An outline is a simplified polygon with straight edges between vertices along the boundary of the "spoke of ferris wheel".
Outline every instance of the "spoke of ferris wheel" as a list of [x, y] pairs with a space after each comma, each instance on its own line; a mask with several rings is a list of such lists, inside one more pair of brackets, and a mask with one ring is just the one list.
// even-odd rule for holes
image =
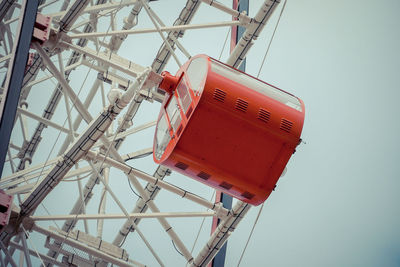
[[[130, 220], [126, 220], [123, 225], [117, 233], [112, 243], [115, 245], [120, 246], [122, 241], [125, 239], [128, 234], [132, 232], [132, 225]], [[148, 207], [146, 203], [142, 198], [138, 198], [138, 199], [131, 213], [145, 213]], [[162, 180], [167, 175], [169, 175], [169, 170], [165, 167], [159, 165], [153, 175], [154, 179]], [[160, 191], [160, 187], [154, 185], [150, 183], [148, 183], [145, 188], [149, 195], [151, 199], [154, 199]], [[137, 224], [140, 222], [140, 218], [135, 218], [133, 222]]]
[[144, 67], [137, 64], [133, 62], [120, 57], [114, 53], [108, 52], [98, 52], [94, 50], [87, 47], [81, 47], [64, 41], [60, 43], [65, 45], [72, 49], [96, 60], [102, 63], [106, 64], [115, 69], [125, 73], [133, 77], [135, 77], [144, 70]]
[[[201, 2], [197, 1], [188, 0], [178, 17], [174, 24], [175, 25], [189, 24], [197, 10]], [[165, 44], [162, 45], [157, 55], [152, 64], [153, 70], [159, 73], [163, 70], [171, 55]], [[131, 224], [127, 220], [117, 233], [114, 239], [113, 244], [120, 245], [121, 243], [131, 231]], [[149, 181], [145, 187], [145, 189], [148, 193], [151, 199], [155, 199], [160, 191], [160, 188]], [[166, 175], [171, 172], [167, 168], [159, 165], [153, 176], [156, 181], [162, 181]], [[132, 212], [146, 212], [148, 206], [142, 198], [139, 198], [134, 207]], [[170, 31], [167, 37], [167, 42], [173, 44], [175, 38], [178, 38], [182, 36], [184, 32], [183, 30], [179, 31]], [[141, 219], [135, 219], [135, 223], [139, 223]]]
[[[23, 88], [24, 89], [28, 87], [32, 87], [32, 86], [45, 81], [49, 79], [54, 78], [54, 75], [50, 74], [34, 80], [27, 83]], [[83, 64], [82, 63], [81, 61], [80, 61], [65, 67], [65, 71], [68, 72], [72, 70], [73, 70]]]
[[[94, 144], [97, 140], [101, 138], [106, 130], [114, 119], [129, 101], [133, 92], [144, 82], [136, 80], [134, 84], [119, 98], [109, 105], [109, 108], [104, 111], [94, 120], [91, 123], [84, 133], [76, 141], [63, 156], [63, 160], [57, 163], [50, 172], [34, 189], [29, 197], [24, 202], [21, 206], [21, 215], [25, 214], [26, 215], [31, 213], [47, 195], [60, 181], [71, 168]], [[143, 73], [141, 80], [146, 78], [148, 71]], [[105, 141], [109, 142], [105, 137]]]
[[215, 212], [154, 212], [152, 213], [129, 213], [127, 217], [125, 214], [94, 214], [72, 215], [74, 214], [68, 215], [61, 215], [39, 216], [32, 216], [29, 218], [35, 221], [63, 220], [73, 219], [80, 220], [86, 220], [109, 219], [113, 219], [136, 218], [148, 219], [149, 218], [157, 218], [161, 217], [166, 218], [171, 218], [208, 217], [215, 216]]
[[103, 162], [120, 170], [128, 174], [131, 179], [130, 174], [134, 175], [136, 177], [144, 180], [154, 185], [156, 185], [181, 197], [190, 200], [207, 208], [216, 211], [218, 216], [221, 214], [228, 214], [229, 210], [226, 209], [201, 197], [191, 193], [174, 185], [158, 179], [150, 175], [139, 170], [133, 168], [126, 164], [100, 154], [93, 151], [87, 151], [86, 157], [92, 160], [97, 160]]
[[127, 218], [133, 221], [132, 222], [134, 228], [139, 235], [150, 251], [160, 264], [162, 265], [162, 263], [158, 256], [150, 244], [139, 229], [138, 227], [129, 216], [129, 214], [108, 185], [104, 180], [102, 176], [98, 171], [97, 169], [91, 161], [89, 161], [89, 163], [92, 168], [108, 192], [112, 197], [124, 214], [126, 218]]
[[[17, 108], [17, 110], [19, 113], [24, 115], [28, 117], [44, 124], [47, 126], [53, 127], [54, 128], [58, 130], [67, 134], [71, 133], [70, 132], [70, 129], [68, 129], [62, 126], [57, 124], [52, 121], [45, 119], [44, 118], [26, 110], [21, 108]], [[74, 136], [78, 136], [78, 134], [74, 132]]]
[[[189, 263], [192, 259], [192, 256], [188, 250], [167, 221], [161, 217], [156, 219], [158, 219], [161, 225], [171, 238]], [[159, 210], [151, 199], [147, 193], [142, 187], [133, 174], [130, 175], [128, 174], [130, 180], [135, 188], [153, 212], [159, 212]], [[93, 163], [89, 162], [89, 163], [97, 174], [107, 190], [112, 195], [111, 190], [101, 177], [96, 168], [94, 168]], [[124, 162], [123, 158], [117, 153], [113, 154], [113, 155], [120, 164]], [[132, 102], [128, 108], [128, 114], [131, 109], [131, 107], [136, 103]], [[128, 213], [124, 211], [125, 215]], [[112, 196], [114, 197], [117, 202], [116, 197]], [[121, 205], [121, 209], [123, 208]]]
[[74, 91], [65, 79], [64, 75], [60, 73], [60, 72], [51, 60], [47, 54], [44, 50], [39, 44], [35, 43], [31, 44], [38, 52], [45, 63], [47, 67], [54, 76], [62, 86], [63, 90], [63, 93], [66, 93], [75, 103], [75, 107], [76, 109], [81, 115], [87, 123], [91, 122], [93, 118], [92, 117], [85, 106], [83, 104], [75, 93]]
[[[175, 232], [174, 230], [164, 217], [160, 217], [156, 218], [158, 219], [161, 225], [176, 245], [181, 253], [182, 253], [188, 262], [190, 262], [193, 258], [191, 254], [187, 248], [185, 247], [183, 243]], [[142, 187], [139, 182], [132, 173], [131, 175], [128, 175], [128, 177], [135, 188], [139, 193], [143, 199], [147, 204], [153, 213], [154, 212], [160, 212], [160, 211], [156, 206], [147, 193]]]
[[[124, 20], [124, 24], [123, 29], [129, 29], [134, 26], [135, 17], [137, 16], [141, 8], [141, 4], [136, 4], [132, 9], [128, 17]], [[88, 106], [97, 91], [97, 87], [98, 88], [102, 82], [97, 79], [94, 83], [85, 101], [85, 106]], [[121, 36], [113, 36], [110, 41], [113, 47], [112, 52], [118, 51], [122, 43], [125, 38], [121, 38]], [[100, 72], [107, 72], [109, 65], [105, 64], [103, 68], [98, 68], [93, 64], [87, 64], [87, 60], [84, 60], [83, 63], [92, 68], [96, 69]], [[73, 124], [73, 129], [76, 130], [79, 126], [81, 122], [82, 118], [81, 116], [77, 116], [77, 117]], [[59, 154], [65, 151], [71, 140], [66, 139], [60, 149]]]
[[155, 27], [156, 27], [159, 34], [167, 48], [172, 55], [176, 62], [179, 67], [182, 65], [179, 60], [171, 46], [164, 35], [161, 31], [159, 26], [151, 14], [152, 13], [148, 10], [150, 9], [147, 3], [143, 0], [139, 0], [144, 8], [148, 16], [152, 22]]
[[[192, 57], [190, 55], [187, 51], [181, 44], [176, 36], [172, 35], [168, 35], [166, 39], [169, 37], [172, 39], [173, 43], [175, 43], [177, 46], [181, 51], [188, 59]], [[166, 26], [165, 25], [162, 21], [150, 7], [148, 5], [148, 13], [158, 22], [161, 27], [161, 28]]]
[[68, 32], [70, 28], [75, 22], [79, 17], [90, 2], [89, 0], [76, 0], [73, 4], [62, 17], [59, 23], [59, 31], [66, 32]]
[[[132, 28], [135, 24], [135, 19], [139, 13], [141, 9], [141, 5], [139, 4], [133, 7], [128, 17], [124, 20], [124, 24], [123, 29], [128, 29]], [[89, 179], [84, 188], [84, 192], [85, 204], [91, 199], [91, 194], [92, 190], [96, 184], [96, 176], [92, 175]], [[124, 36], [113, 36], [110, 42], [112, 49], [114, 52], [118, 50], [122, 43], [125, 38]], [[74, 227], [76, 223], [76, 220], [67, 220], [62, 227], [63, 230], [68, 231]], [[131, 224], [129, 220], [125, 224], [129, 225], [128, 230], [123, 229], [122, 232], [118, 232], [118, 234], [114, 242], [120, 244], [121, 240], [123, 240], [119, 238], [121, 237], [120, 233], [130, 232]], [[75, 214], [81, 213], [79, 201], [77, 201], [74, 206], [70, 213]], [[96, 80], [87, 98], [89, 101], [94, 95], [95, 90], [92, 90], [97, 87], [96, 84], [100, 84], [100, 80]], [[79, 125], [82, 118], [78, 116], [74, 123], [74, 129], [77, 129]], [[137, 105], [137, 109], [144, 97], [135, 98], [134, 100]], [[48, 254], [55, 258], [58, 255], [56, 251], [49, 251]], [[69, 143], [65, 141], [60, 151], [64, 151]], [[116, 149], [122, 144], [123, 138], [116, 143]], [[145, 211], [146, 203], [138, 210]], [[154, 197], [159, 190], [155, 190], [152, 193]], [[158, 176], [158, 170], [157, 172], [157, 176], [160, 180], [164, 176]], [[152, 186], [146, 186], [147, 191]], [[135, 218], [134, 222], [139, 222], [139, 220]], [[135, 114], [133, 112], [132, 116]], [[126, 130], [122, 128], [121, 130]]]
[[[22, 151], [23, 154], [20, 162], [18, 167], [19, 171], [25, 167], [25, 160], [26, 156], [32, 157], [36, 150], [41, 140], [40, 136], [45, 124], [39, 123], [35, 130], [34, 134], [27, 145], [30, 149], [29, 152], [26, 150]], [[62, 87], [58, 84], [54, 90], [52, 95], [46, 107], [42, 116], [43, 117], [50, 120], [51, 119], [58, 104], [60, 99], [61, 94], [60, 91]], [[39, 68], [42, 66], [42, 60], [40, 56], [35, 55], [35, 57], [33, 65], [29, 67], [24, 77], [24, 82], [25, 86], [31, 79], [34, 79], [38, 73]], [[67, 65], [70, 66], [76, 63], [81, 54], [73, 52], [70, 57]], [[30, 86], [26, 86], [21, 94], [21, 99], [26, 99], [30, 91]], [[82, 46], [86, 45], [87, 40], [83, 39], [78, 39], [77, 44]], [[84, 27], [84, 32], [89, 32], [93, 30], [92, 26], [89, 24]], [[63, 10], [67, 9], [69, 1], [65, 1], [61, 9]], [[105, 0], [99, 0], [96, 2], [101, 3], [105, 2]], [[71, 70], [69, 70], [64, 74], [69, 75]], [[75, 14], [75, 16], [79, 14]]]
[[[33, 194], [33, 198], [35, 199], [36, 198], [35, 202], [37, 203], [32, 206], [32, 202], [31, 201], [32, 193], [27, 199], [24, 203], [29, 205], [24, 205], [24, 204], [21, 206], [23, 211], [22, 213], [24, 213], [29, 214], [31, 210], [33, 210], [37, 204], [39, 204], [44, 197], [43, 193], [40, 193], [41, 195], [38, 200], [37, 197], [38, 195]], [[70, 161], [74, 162], [74, 161], [71, 156], [74, 155], [75, 158], [80, 157], [79, 155], [74, 152], [69, 156], [65, 156], [67, 157], [64, 159], [68, 159], [68, 161]], [[73, 146], [70, 151], [72, 151], [76, 150], [76, 146], [81, 147], [81, 145], [78, 144], [82, 142], [78, 140], [77, 145]], [[102, 132], [104, 132], [101, 127], [94, 123], [95, 124], [95, 128], [101, 131]], [[60, 177], [60, 174], [57, 179], [61, 179], [64, 172], [63, 170]], [[43, 188], [40, 183], [37, 188]], [[85, 149], [84, 147], [88, 147], [86, 146], [82, 146], [82, 147], [78, 149]], [[62, 167], [62, 165], [57, 165], [57, 169], [58, 168]], [[54, 174], [59, 173], [57, 172], [59, 171], [55, 170]], [[90, 128], [88, 132], [92, 132], [90, 130]], [[87, 140], [92, 140], [92, 138], [91, 138]], [[67, 166], [62, 168], [68, 168]], [[46, 187], [48, 188], [47, 191], [50, 187]], [[27, 203], [31, 203], [31, 204], [29, 204]], [[54, 176], [49, 176], [52, 177]]]
[[[68, 83], [60, 72], [59, 72], [54, 64], [46, 53], [41, 46], [36, 43], [32, 43], [33, 46], [39, 53], [49, 69], [62, 86], [65, 93], [74, 101], [74, 105], [76, 109], [87, 123], [91, 123], [93, 119], [91, 115], [75, 93], [74, 91]], [[103, 135], [101, 135], [100, 138], [103, 143], [108, 147], [110, 147], [110, 153], [114, 156], [119, 156], [118, 152], [115, 150], [114, 146], [110, 146], [107, 138]], [[128, 90], [123, 97], [127, 97], [127, 93], [132, 94], [133, 91]]]
[[[92, 14], [96, 14], [100, 11], [108, 10], [112, 9], [121, 8], [135, 4], [139, 1], [137, 0], [127, 0], [123, 1], [117, 1], [113, 3], [96, 4], [85, 8], [86, 9], [82, 10], [81, 15], [87, 13]], [[47, 14], [49, 15], [46, 16], [50, 16], [54, 19], [60, 18], [66, 14], [66, 11], [59, 11], [61, 12]]]
[[[102, 37], [107, 36], [111, 36], [125, 34], [127, 35], [140, 34], [159, 32], [166, 32], [173, 31], [188, 30], [197, 29], [212, 28], [221, 27], [238, 26], [238, 25], [246, 27], [246, 24], [240, 21], [226, 21], [222, 22], [209, 23], [197, 24], [186, 25], [170, 26], [162, 26], [158, 28], [160, 29], [154, 28], [135, 29], [131, 30], [124, 30], [116, 31], [102, 32], [80, 33], [67, 36], [72, 39], [81, 38]], [[176, 42], [177, 46], [181, 46], [179, 42]], [[182, 51], [187, 54], [186, 50]], [[178, 40], [173, 40], [176, 41]]]

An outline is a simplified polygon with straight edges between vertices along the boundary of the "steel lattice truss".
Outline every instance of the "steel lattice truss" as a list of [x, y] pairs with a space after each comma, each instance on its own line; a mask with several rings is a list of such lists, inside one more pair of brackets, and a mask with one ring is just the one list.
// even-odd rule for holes
[[[139, 0], [105, 1], [39, 1], [39, 13], [52, 17], [50, 38], [43, 44], [32, 42], [30, 59], [26, 68], [17, 114], [0, 185], [6, 193], [14, 196], [13, 212], [9, 224], [0, 236], [3, 251], [0, 258], [2, 266], [8, 263], [15, 266], [19, 255], [20, 263], [30, 266], [40, 264], [66, 266], [133, 266], [154, 265], [169, 266], [179, 264], [191, 266], [205, 266], [209, 263], [250, 208], [248, 204], [239, 202], [229, 211], [211, 199], [213, 190], [195, 182], [188, 181], [164, 167], [152, 164], [152, 142], [155, 123], [163, 96], [157, 89], [158, 74], [171, 65], [171, 73], [190, 56], [200, 53], [190, 44], [206, 42], [189, 33], [196, 28], [210, 33], [222, 27], [226, 33], [232, 25], [240, 25], [246, 28], [245, 33], [227, 60], [227, 64], [238, 67], [280, 1], [267, 0], [260, 4], [253, 18], [232, 9], [230, 4], [209, 0], [167, 1], [175, 13], [163, 12], [157, 8], [158, 2]], [[0, 5], [0, 75], [2, 92], [13, 50], [15, 34], [23, 2], [3, 0]], [[214, 215], [220, 219], [220, 224], [210, 238], [208, 229], [203, 231], [194, 250], [193, 245], [203, 217], [209, 221]], [[201, 8], [207, 10], [217, 10], [223, 20], [210, 16], [195, 17]], [[222, 46], [221, 42], [212, 56], [217, 57]]]

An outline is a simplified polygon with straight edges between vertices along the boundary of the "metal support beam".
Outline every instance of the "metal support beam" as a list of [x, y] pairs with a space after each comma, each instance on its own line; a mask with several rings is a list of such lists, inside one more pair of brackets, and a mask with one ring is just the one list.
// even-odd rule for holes
[[229, 216], [222, 220], [215, 231], [198, 255], [194, 260], [190, 266], [191, 267], [204, 267], [208, 265], [222, 247], [230, 235], [235, 229], [240, 222], [251, 207], [249, 204], [239, 201], [238, 201], [234, 208], [230, 212]]
[[0, 105], [0, 174], [2, 173], [12, 129], [14, 124], [14, 120], [22, 86], [23, 79], [30, 45], [38, 6], [38, 0], [27, 1], [23, 1], [19, 25], [16, 31], [17, 35], [15, 39], [13, 51], [14, 56], [11, 60], [7, 75], [7, 79], [4, 88], [5, 88]]
[[[46, 263], [54, 264], [58, 266], [67, 267], [71, 266], [70, 265], [64, 264], [60, 262], [59, 262], [52, 258], [48, 256], [37, 252], [33, 250], [29, 249], [29, 253], [31, 256], [35, 256], [38, 257]], [[23, 251], [23, 246], [20, 245], [12, 241], [10, 243], [11, 248], [12, 247], [18, 249], [22, 251]]]
[[130, 30], [111, 31], [107, 32], [97, 32], [85, 33], [73, 34], [68, 37], [72, 39], [81, 38], [85, 38], [98, 37], [111, 36], [125, 34], [123, 35], [141, 34], [159, 32], [159, 31], [164, 32], [183, 30], [201, 29], [208, 28], [225, 27], [229, 26], [242, 25], [242, 26], [247, 25], [240, 21], [227, 21], [223, 22], [210, 23], [198, 24], [187, 25], [167, 26], [162, 26], [157, 29], [155, 28], [136, 29]]
[[94, 256], [99, 257], [107, 261], [116, 265], [117, 266], [122, 266], [131, 267], [132, 265], [128, 262], [118, 259], [107, 254], [99, 250], [90, 247], [83, 244], [82, 243], [72, 239], [53, 232], [51, 231], [38, 226], [34, 225], [33, 230], [42, 234], [50, 237], [56, 240], [72, 246], [76, 248], [84, 251]]
[[246, 56], [254, 41], [257, 38], [276, 8], [280, 2], [280, 0], [265, 0], [261, 7], [254, 18], [252, 22], [247, 28], [242, 37], [238, 42], [235, 48], [232, 52], [227, 62], [227, 64], [234, 67], [234, 68], [238, 68], [241, 63]]
[[121, 170], [129, 175], [132, 174], [136, 177], [144, 180], [152, 184], [171, 192], [176, 194], [183, 198], [185, 198], [205, 207], [209, 209], [217, 211], [217, 216], [222, 216], [222, 214], [228, 214], [229, 210], [226, 209], [217, 204], [211, 202], [203, 198], [162, 180], [156, 178], [148, 174], [133, 168], [126, 164], [113, 159], [109, 157], [104, 157], [104, 155], [98, 154], [92, 151], [87, 151], [86, 157], [92, 160], [96, 160], [101, 161], [114, 167]]
[[13, 4], [14, 4], [15, 0], [2, 0], [0, 4], [0, 22], [1, 22]]
[[194, 217], [207, 217], [214, 216], [216, 212], [154, 212], [152, 213], [129, 213], [128, 216], [125, 214], [85, 214], [73, 215], [75, 214], [67, 215], [40, 216], [33, 216], [29, 217], [34, 221], [39, 221], [68, 220], [72, 219], [81, 220], [86, 220], [109, 219], [115, 219], [138, 218], [144, 219], [151, 218], [171, 218]]
[[23, 248], [24, 253], [26, 261], [28, 267], [32, 267], [32, 264], [31, 259], [29, 255], [29, 251], [28, 251], [29, 249], [27, 245], [25, 233], [24, 232], [20, 232], [20, 237], [22, 242]]
[[5, 246], [1, 240], [0, 243], [0, 247], [1, 249], [5, 254], [7, 258], [6, 258], [10, 264], [14, 267], [17, 267], [17, 265], [6, 247]]

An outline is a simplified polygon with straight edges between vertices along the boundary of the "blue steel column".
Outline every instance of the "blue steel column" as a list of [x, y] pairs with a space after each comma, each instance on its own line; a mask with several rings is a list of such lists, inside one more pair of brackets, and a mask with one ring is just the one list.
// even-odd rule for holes
[[[224, 267], [225, 263], [226, 254], [227, 246], [227, 241], [217, 254], [211, 263], [211, 267]], [[217, 203], [218, 199], [222, 203], [224, 208], [231, 209], [232, 207], [232, 197], [226, 194], [220, 193], [222, 192], [217, 192], [216, 201]], [[233, 26], [231, 34], [232, 38], [231, 43], [237, 44], [238, 40], [239, 41], [246, 29], [241, 26]], [[240, 12], [244, 11], [249, 12], [249, 0], [240, 0], [240, 3], [238, 7], [238, 0], [233, 0], [233, 9], [236, 9]], [[240, 71], [245, 71], [246, 60], [245, 58], [239, 68]], [[219, 219], [217, 219], [216, 225], [220, 224], [219, 223]], [[231, 47], [231, 51], [234, 49]]]
[[13, 126], [20, 95], [26, 65], [34, 26], [38, 7], [38, 0], [27, 0], [22, 4], [21, 15], [22, 21], [20, 21], [17, 37], [14, 44], [14, 50], [13, 48], [14, 58], [10, 60], [11, 65], [8, 72], [2, 102], [0, 106], [0, 174], [2, 173]]

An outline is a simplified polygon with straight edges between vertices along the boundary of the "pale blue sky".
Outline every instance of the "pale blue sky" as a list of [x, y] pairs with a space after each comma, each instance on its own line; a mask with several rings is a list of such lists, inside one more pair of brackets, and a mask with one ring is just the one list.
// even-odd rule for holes
[[[241, 266], [400, 266], [400, 196], [398, 189], [400, 185], [399, 150], [398, 138], [400, 109], [398, 101], [400, 95], [398, 81], [400, 61], [399, 1], [289, 1], [272, 45], [268, 59], [260, 77], [265, 80], [292, 92], [304, 100], [306, 107], [306, 118], [302, 137], [307, 144], [300, 145], [288, 166], [288, 173], [278, 182], [277, 189], [267, 201]], [[234, 266], [243, 245], [239, 245], [246, 237], [248, 225], [244, 221], [229, 243], [228, 266]], [[261, 49], [260, 40], [250, 54], [249, 63], [257, 60], [256, 50]], [[256, 209], [250, 212], [254, 219]], [[247, 218], [249, 224], [254, 220]]]

